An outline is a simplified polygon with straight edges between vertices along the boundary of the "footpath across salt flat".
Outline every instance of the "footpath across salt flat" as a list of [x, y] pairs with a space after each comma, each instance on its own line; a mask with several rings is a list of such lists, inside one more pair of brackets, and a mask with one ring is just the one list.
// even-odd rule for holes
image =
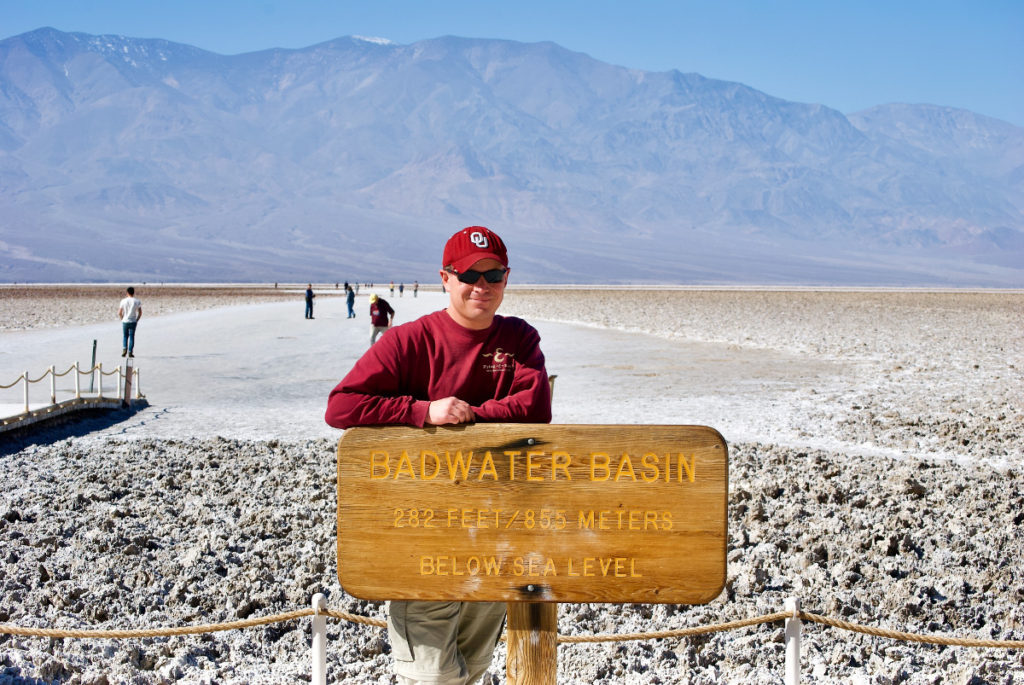
[[[140, 387], [151, 406], [93, 435], [158, 438], [213, 437], [260, 439], [296, 439], [339, 436], [322, 419], [328, 393], [369, 345], [368, 291], [363, 288], [356, 304], [357, 317], [350, 320], [342, 297], [318, 297], [313, 321], [303, 319], [303, 301], [245, 305], [145, 318], [138, 328], [135, 365], [140, 371]], [[540, 332], [550, 374], [557, 374], [553, 414], [557, 423], [703, 424], [715, 427], [730, 440], [790, 440], [807, 431], [796, 390], [835, 384], [844, 366], [770, 351], [668, 339], [633, 333], [531, 319]], [[117, 322], [1, 334], [0, 375], [15, 377], [26, 368], [36, 375], [52, 365], [89, 364], [93, 340], [97, 340], [98, 360], [109, 370], [120, 364], [120, 328]], [[395, 306], [397, 324], [445, 307], [445, 295], [435, 292], [391, 297], [385, 288], [376, 290]]]

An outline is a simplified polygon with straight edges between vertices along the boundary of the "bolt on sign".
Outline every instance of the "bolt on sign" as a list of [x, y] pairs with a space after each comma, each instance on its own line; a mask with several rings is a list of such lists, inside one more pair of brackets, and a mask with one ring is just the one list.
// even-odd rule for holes
[[484, 424], [449, 427], [360, 427], [347, 430], [338, 444], [338, 575], [345, 592], [364, 599], [661, 603], [700, 604], [720, 595], [726, 576], [728, 465], [727, 444], [716, 430], [704, 426]]

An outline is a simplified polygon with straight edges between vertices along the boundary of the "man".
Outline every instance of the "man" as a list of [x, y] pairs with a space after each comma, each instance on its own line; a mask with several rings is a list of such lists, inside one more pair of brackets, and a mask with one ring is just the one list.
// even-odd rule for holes
[[[449, 298], [448, 307], [396, 328], [373, 344], [330, 395], [325, 418], [333, 427], [398, 424], [417, 427], [482, 422], [550, 423], [550, 390], [538, 332], [522, 319], [497, 315], [509, 276], [507, 250], [501, 238], [485, 227], [473, 226], [458, 232], [445, 244], [440, 277]], [[472, 602], [394, 601], [388, 603], [388, 627], [395, 670], [400, 683], [428, 682], [467, 685], [477, 681], [489, 667], [505, 619], [504, 603]]]
[[347, 282], [345, 286], [346, 292], [346, 301], [348, 312], [347, 318], [355, 318], [354, 306], [355, 298], [355, 293], [352, 287]]
[[311, 284], [308, 284], [305, 293], [305, 319], [313, 319], [313, 300], [316, 296], [312, 289]]
[[372, 330], [371, 339], [371, 346], [375, 343], [379, 335], [388, 330], [392, 325], [395, 312], [387, 301], [375, 294], [370, 295], [370, 314]]
[[127, 296], [120, 301], [118, 315], [122, 323], [123, 340], [122, 357], [134, 357], [133, 353], [135, 334], [138, 322], [142, 315], [142, 305], [140, 300], [134, 297], [135, 291], [133, 287], [126, 287]]

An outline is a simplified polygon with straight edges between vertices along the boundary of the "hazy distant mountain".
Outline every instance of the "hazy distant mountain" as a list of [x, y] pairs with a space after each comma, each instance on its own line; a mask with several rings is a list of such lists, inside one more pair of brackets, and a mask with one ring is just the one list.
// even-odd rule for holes
[[483, 222], [508, 237], [517, 280], [552, 282], [816, 283], [1020, 286], [1024, 284], [1024, 129], [970, 112], [927, 105], [885, 105], [847, 116], [826, 107], [783, 101], [742, 85], [676, 72], [652, 73], [611, 66], [555, 45], [445, 37], [404, 46], [345, 37], [308, 48], [224, 56], [165, 41], [40, 30], [0, 41], [0, 280], [432, 280], [444, 238], [461, 226]]

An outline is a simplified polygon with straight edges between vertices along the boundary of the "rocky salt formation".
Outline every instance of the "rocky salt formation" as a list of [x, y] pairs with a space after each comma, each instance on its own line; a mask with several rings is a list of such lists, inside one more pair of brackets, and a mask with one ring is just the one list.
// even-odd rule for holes
[[[326, 440], [292, 443], [235, 441], [80, 439], [37, 445], [38, 438], [24, 438], [2, 455], [7, 486], [0, 515], [0, 621], [36, 627], [123, 629], [191, 625], [273, 614], [306, 607], [315, 592], [327, 593], [331, 608], [382, 618], [382, 605], [346, 596], [336, 581], [334, 443]], [[807, 453], [761, 444], [731, 444], [728, 576], [725, 592], [708, 606], [569, 604], [560, 606], [560, 631], [565, 634], [620, 633], [698, 626], [781, 611], [786, 596], [800, 596], [807, 611], [879, 627], [957, 637], [1024, 640], [1024, 584], [1021, 575], [1024, 473], [946, 461], [858, 459], [822, 452]], [[0, 637], [0, 683], [55, 681], [72, 683], [295, 682], [309, 677], [309, 618], [269, 626], [198, 636], [128, 640], [88, 640]], [[701, 637], [559, 647], [559, 682], [638, 683], [780, 682], [783, 663], [782, 624], [778, 623]], [[1024, 678], [1024, 651], [925, 646], [806, 625], [803, 665], [807, 682], [920, 682], [1009, 683]], [[328, 671], [335, 682], [391, 682], [384, 630], [331, 620]], [[504, 646], [497, 650], [490, 682], [504, 682]]]

